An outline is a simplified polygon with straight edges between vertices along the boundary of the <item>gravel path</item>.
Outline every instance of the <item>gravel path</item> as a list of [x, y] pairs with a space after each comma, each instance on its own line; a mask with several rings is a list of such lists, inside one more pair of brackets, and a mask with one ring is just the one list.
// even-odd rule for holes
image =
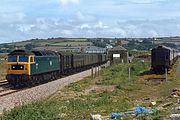
[[53, 94], [58, 91], [58, 90], [63, 88], [65, 86], [71, 83], [76, 82], [83, 79], [84, 78], [91, 75], [91, 70], [88, 70], [69, 76], [44, 84], [28, 89], [11, 94], [6, 96], [0, 97], [0, 114], [3, 114], [3, 111], [8, 111], [14, 108], [15, 107], [24, 105], [32, 102], [38, 100], [45, 98]]

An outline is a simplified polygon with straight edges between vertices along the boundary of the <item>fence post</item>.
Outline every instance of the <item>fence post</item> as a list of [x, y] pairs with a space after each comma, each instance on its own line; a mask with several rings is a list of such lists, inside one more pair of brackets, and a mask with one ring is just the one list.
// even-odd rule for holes
[[94, 78], [93, 71], [94, 67], [92, 65], [91, 70], [91, 78], [93, 79]]
[[166, 81], [168, 80], [168, 76], [167, 73], [168, 75], [167, 71], [167, 67], [165, 69], [165, 73]]
[[97, 66], [95, 66], [95, 77], [97, 77]]
[[96, 70], [97, 74], [96, 74], [98, 77], [99, 73], [98, 72], [99, 68], [98, 67], [100, 66], [97, 66], [97, 72]]
[[131, 79], [131, 68], [130, 66], [128, 70], [129, 74], [129, 82]]
[[100, 66], [98, 66], [98, 77], [100, 74]]

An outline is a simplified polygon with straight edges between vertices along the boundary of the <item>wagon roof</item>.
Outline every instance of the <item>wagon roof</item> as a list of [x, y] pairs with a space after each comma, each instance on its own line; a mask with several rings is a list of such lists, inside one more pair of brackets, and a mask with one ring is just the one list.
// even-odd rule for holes
[[66, 52], [60, 51], [62, 52], [58, 52], [58, 54], [63, 55], [72, 55], [72, 53]]

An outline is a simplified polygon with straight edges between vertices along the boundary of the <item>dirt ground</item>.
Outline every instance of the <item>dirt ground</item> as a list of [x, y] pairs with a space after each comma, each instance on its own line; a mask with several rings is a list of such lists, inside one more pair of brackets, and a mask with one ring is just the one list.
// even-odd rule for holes
[[[141, 84], [140, 89], [128, 92], [127, 91], [128, 98], [131, 98], [133, 102], [137, 105], [142, 105], [148, 107], [153, 107], [157, 110], [168, 112], [172, 111], [170, 110], [172, 109], [176, 109], [179, 105], [180, 101], [177, 105], [177, 101], [179, 101], [180, 96], [180, 86], [179, 88], [180, 80], [180, 58], [173, 67], [171, 71], [169, 71], [168, 78], [167, 82], [165, 76], [165, 75], [146, 74], [141, 77], [138, 82], [139, 86]], [[179, 113], [179, 111], [174, 110], [173, 113]], [[155, 105], [155, 106], [153, 105], [154, 103]]]

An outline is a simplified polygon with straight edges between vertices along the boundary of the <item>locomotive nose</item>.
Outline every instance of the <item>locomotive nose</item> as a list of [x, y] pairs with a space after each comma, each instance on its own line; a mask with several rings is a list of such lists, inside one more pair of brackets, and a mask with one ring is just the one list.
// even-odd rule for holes
[[24, 66], [26, 65], [12, 65], [11, 68], [13, 70], [24, 70]]
[[7, 74], [9, 75], [13, 74], [11, 75], [21, 75], [25, 74], [26, 75], [30, 75], [30, 66], [33, 56], [27, 55], [16, 55], [18, 54], [14, 55], [14, 54], [12, 55], [8, 55], [7, 70]]
[[25, 64], [11, 64], [13, 63], [6, 65], [8, 66], [7, 73], [10, 74], [28, 74], [28, 64], [24, 63]]

